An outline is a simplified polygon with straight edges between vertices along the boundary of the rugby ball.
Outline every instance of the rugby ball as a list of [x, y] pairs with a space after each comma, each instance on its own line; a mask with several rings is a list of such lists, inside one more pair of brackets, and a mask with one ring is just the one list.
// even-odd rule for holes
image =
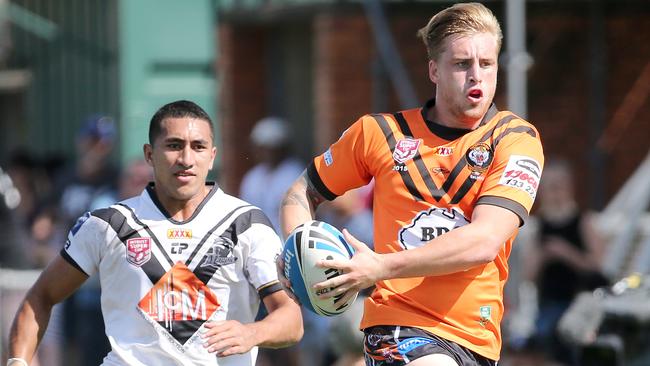
[[346, 294], [342, 294], [326, 299], [319, 299], [318, 294], [332, 289], [323, 289], [318, 292], [311, 287], [315, 284], [322, 282], [340, 275], [339, 270], [331, 268], [320, 268], [315, 266], [318, 261], [328, 259], [346, 260], [351, 258], [354, 252], [353, 248], [346, 242], [342, 233], [332, 225], [319, 221], [308, 221], [294, 229], [287, 239], [283, 248], [284, 274], [291, 283], [292, 290], [303, 306], [314, 313], [324, 316], [333, 316], [345, 312], [356, 299], [357, 293], [342, 304], [334, 304], [335, 300], [341, 298]]

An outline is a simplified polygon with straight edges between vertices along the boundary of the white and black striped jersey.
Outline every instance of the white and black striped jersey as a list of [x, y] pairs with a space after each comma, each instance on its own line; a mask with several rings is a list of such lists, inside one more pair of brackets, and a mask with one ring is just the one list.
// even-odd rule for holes
[[61, 255], [71, 264], [88, 275], [99, 273], [101, 284], [101, 302], [106, 332], [113, 349], [104, 360], [103, 365], [213, 365], [230, 366], [255, 365], [257, 347], [246, 354], [219, 358], [205, 350], [200, 334], [207, 320], [237, 320], [243, 323], [253, 322], [257, 313], [261, 298], [280, 289], [273, 257], [281, 251], [282, 244], [266, 216], [260, 209], [225, 193], [215, 185], [191, 218], [182, 223], [170, 218], [157, 200], [151, 183], [140, 195], [103, 209], [96, 210], [81, 217], [71, 230]]

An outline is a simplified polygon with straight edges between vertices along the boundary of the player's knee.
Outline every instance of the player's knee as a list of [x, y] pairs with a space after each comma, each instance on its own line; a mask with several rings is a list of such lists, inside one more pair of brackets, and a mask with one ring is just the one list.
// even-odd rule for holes
[[430, 355], [427, 355], [410, 362], [408, 365], [411, 366], [460, 366], [454, 360], [454, 359], [447, 355], [443, 354], [434, 354]]

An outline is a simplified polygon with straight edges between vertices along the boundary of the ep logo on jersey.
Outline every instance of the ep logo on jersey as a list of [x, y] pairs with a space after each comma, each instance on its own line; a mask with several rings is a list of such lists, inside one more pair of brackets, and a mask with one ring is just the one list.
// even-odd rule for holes
[[127, 261], [133, 265], [139, 267], [149, 261], [151, 257], [151, 239], [147, 237], [142, 238], [136, 238], [128, 239], [126, 243], [127, 254]]

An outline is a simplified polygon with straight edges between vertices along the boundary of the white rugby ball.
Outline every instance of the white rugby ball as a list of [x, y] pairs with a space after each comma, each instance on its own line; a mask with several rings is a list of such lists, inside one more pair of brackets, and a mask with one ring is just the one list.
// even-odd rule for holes
[[[314, 284], [322, 282], [340, 275], [338, 269], [328, 268], [319, 268], [315, 265], [319, 260], [330, 259], [346, 260], [351, 258], [354, 253], [353, 249], [346, 241], [342, 233], [333, 226], [321, 221], [309, 221], [294, 229], [285, 242], [283, 253], [284, 267], [284, 273], [291, 283], [292, 290], [305, 308], [317, 314], [325, 316], [333, 316], [345, 312], [355, 300], [358, 293], [351, 297], [344, 303], [334, 305], [335, 300], [343, 297], [345, 293], [326, 299], [319, 299], [317, 291], [312, 288]], [[328, 291], [332, 289], [324, 289]]]

